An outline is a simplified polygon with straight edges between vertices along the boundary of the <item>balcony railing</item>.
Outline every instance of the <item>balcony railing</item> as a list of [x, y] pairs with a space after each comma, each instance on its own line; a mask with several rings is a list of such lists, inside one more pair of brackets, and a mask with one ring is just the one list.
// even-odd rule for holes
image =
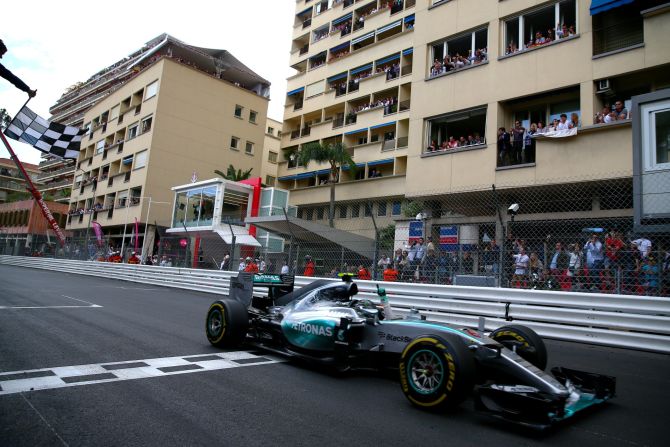
[[55, 176], [57, 176], [64, 173], [70, 173], [74, 172], [75, 168], [74, 165], [70, 165], [70, 166], [53, 171], [46, 172], [40, 173], [37, 177], [38, 180]]
[[382, 151], [387, 151], [394, 150], [396, 146], [396, 141], [395, 139], [391, 139], [389, 140], [385, 140], [382, 145]]
[[406, 101], [401, 101], [399, 104], [399, 111], [402, 112], [409, 110], [410, 110], [410, 106], [411, 102], [410, 100], [404, 100]]
[[295, 102], [293, 109], [295, 111], [299, 110], [303, 108], [303, 102], [301, 101], [296, 103]]
[[311, 128], [309, 127], [304, 127], [301, 132], [301, 136], [306, 137], [304, 136], [309, 136], [311, 132]]
[[340, 117], [333, 120], [332, 128], [335, 129], [343, 126], [344, 124], [344, 117]]
[[404, 137], [399, 137], [397, 140], [397, 148], [404, 148], [408, 146], [408, 137], [406, 136]]
[[293, 130], [295, 131], [291, 131], [290, 136], [291, 139], [296, 139], [300, 137], [300, 130]]
[[310, 26], [311, 26], [312, 21], [311, 17], [303, 22], [302, 27], [304, 29]]

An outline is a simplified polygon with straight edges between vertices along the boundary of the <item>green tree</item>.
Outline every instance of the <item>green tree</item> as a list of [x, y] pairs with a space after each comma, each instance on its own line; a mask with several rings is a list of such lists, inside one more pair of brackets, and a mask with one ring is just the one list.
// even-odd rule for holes
[[5, 108], [1, 108], [0, 111], [0, 127], [2, 130], [6, 129], [9, 125], [12, 119], [12, 118], [7, 112]]
[[356, 166], [351, 155], [344, 144], [340, 142], [334, 143], [322, 143], [315, 142], [306, 144], [298, 154], [298, 164], [307, 167], [309, 163], [313, 161], [319, 163], [329, 163], [330, 167], [329, 177], [330, 191], [329, 216], [329, 223], [330, 227], [334, 227], [335, 185], [338, 180], [338, 173], [341, 166], [347, 165], [355, 174], [356, 170]]
[[214, 173], [225, 179], [233, 181], [237, 181], [246, 180], [250, 178], [253, 167], [244, 172], [240, 169], [236, 170], [234, 166], [231, 163], [224, 174], [221, 170], [214, 170]]

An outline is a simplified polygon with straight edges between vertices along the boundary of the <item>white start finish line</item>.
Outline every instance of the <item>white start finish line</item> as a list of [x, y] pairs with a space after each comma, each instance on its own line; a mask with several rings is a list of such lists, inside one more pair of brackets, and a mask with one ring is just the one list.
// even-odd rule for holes
[[279, 363], [284, 361], [267, 356], [262, 356], [244, 351], [218, 353], [136, 360], [96, 364], [79, 365], [0, 373], [0, 396], [4, 395], [34, 391], [120, 381], [208, 371], [248, 366], [263, 365]]

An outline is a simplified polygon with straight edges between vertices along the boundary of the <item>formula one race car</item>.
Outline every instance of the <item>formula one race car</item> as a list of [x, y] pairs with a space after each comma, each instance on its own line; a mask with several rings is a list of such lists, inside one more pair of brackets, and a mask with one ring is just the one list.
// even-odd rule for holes
[[[615, 393], [615, 378], [607, 376], [564, 368], [553, 368], [550, 374], [544, 372], [547, 362], [547, 352], [542, 339], [530, 328], [518, 324], [501, 327], [487, 335], [482, 331], [448, 324], [425, 321], [416, 312], [403, 319], [389, 318], [391, 311], [384, 290], [377, 287], [383, 306], [357, 297], [358, 287], [348, 276], [343, 281], [317, 280], [295, 291], [292, 277], [283, 275], [258, 275], [240, 273], [237, 278], [231, 278], [229, 298], [214, 302], [207, 311], [206, 334], [211, 344], [221, 347], [236, 347], [244, 343], [275, 353], [330, 365], [339, 369], [398, 367], [402, 392], [412, 404], [429, 410], [455, 406], [474, 393], [476, 408], [504, 420], [540, 429], [546, 428], [573, 415], [579, 411], [610, 399]], [[267, 287], [269, 293], [254, 297], [254, 288]]]

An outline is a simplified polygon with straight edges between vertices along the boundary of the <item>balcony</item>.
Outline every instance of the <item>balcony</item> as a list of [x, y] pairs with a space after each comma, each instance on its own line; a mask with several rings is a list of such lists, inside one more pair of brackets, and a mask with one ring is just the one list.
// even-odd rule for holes
[[632, 19], [614, 26], [605, 27], [593, 30], [593, 55], [596, 56], [622, 49], [633, 47], [644, 43], [644, 30], [641, 16], [639, 17], [633, 17]]
[[[400, 196], [404, 195], [405, 175], [389, 175], [375, 178], [360, 180], [354, 180], [336, 184], [336, 197], [345, 197], [352, 200], [380, 197]], [[291, 203], [297, 206], [318, 203], [328, 203], [330, 196], [330, 184], [295, 189], [291, 189]]]
[[72, 165], [53, 171], [46, 172], [40, 173], [37, 177], [38, 181], [41, 180], [52, 177], [55, 177], [62, 174], [70, 173], [74, 173], [75, 168], [74, 165]]

